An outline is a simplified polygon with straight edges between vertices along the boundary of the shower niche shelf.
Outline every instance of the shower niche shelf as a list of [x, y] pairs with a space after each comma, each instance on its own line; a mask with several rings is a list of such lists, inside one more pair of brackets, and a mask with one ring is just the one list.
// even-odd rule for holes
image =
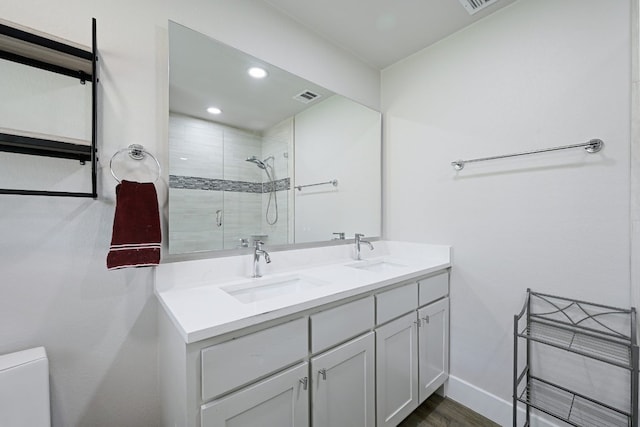
[[89, 162], [91, 166], [91, 191], [83, 192], [74, 192], [39, 190], [13, 189], [0, 188], [0, 194], [37, 195], [97, 198], [97, 100], [98, 94], [96, 24], [95, 17], [92, 21], [92, 48], [82, 46], [5, 21], [0, 20], [0, 59], [77, 79], [79, 84], [91, 83], [91, 140], [82, 140], [55, 135], [33, 132], [28, 129], [18, 129], [0, 128], [0, 152], [74, 160], [84, 165]]
[[[624, 309], [618, 308], [534, 292], [528, 289], [525, 304], [520, 313], [514, 316], [513, 414], [513, 427], [518, 426], [518, 402], [525, 405], [525, 426], [530, 426], [531, 408], [550, 415], [571, 425], [580, 427], [603, 426], [638, 427], [638, 349], [636, 338], [636, 308]], [[602, 402], [583, 393], [579, 393], [554, 381], [550, 381], [534, 373], [532, 367], [532, 350], [530, 345], [535, 342], [553, 347], [578, 356], [583, 356], [597, 361], [613, 369], [621, 369], [629, 373], [629, 404], [622, 408]], [[524, 369], [519, 369], [518, 344], [521, 339], [525, 340]]]

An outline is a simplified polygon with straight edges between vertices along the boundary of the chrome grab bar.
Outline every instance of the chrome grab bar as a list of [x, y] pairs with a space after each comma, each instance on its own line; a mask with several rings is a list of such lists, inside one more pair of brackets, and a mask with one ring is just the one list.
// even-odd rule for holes
[[338, 180], [336, 179], [334, 179], [329, 181], [318, 183], [304, 185], [300, 185], [294, 187], [301, 192], [302, 188], [315, 186], [331, 184], [335, 187], [339, 186], [338, 185]]

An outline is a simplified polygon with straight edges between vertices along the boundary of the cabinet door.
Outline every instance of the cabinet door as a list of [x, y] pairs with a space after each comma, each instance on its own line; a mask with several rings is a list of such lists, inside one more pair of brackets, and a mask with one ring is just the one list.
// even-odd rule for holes
[[381, 327], [376, 330], [376, 372], [377, 426], [396, 426], [418, 406], [418, 328], [417, 313], [414, 311]]
[[284, 372], [272, 376], [256, 384], [245, 388], [228, 396], [202, 406], [201, 411], [202, 420], [201, 427], [307, 427], [309, 423], [308, 374], [308, 363], [306, 362]]
[[311, 359], [312, 399], [312, 426], [317, 427], [375, 427], [374, 349], [374, 333], [371, 332]]
[[428, 397], [443, 384], [448, 377], [449, 369], [449, 298], [445, 298], [439, 301], [419, 309], [418, 315], [422, 322], [419, 331], [419, 365], [420, 403]]

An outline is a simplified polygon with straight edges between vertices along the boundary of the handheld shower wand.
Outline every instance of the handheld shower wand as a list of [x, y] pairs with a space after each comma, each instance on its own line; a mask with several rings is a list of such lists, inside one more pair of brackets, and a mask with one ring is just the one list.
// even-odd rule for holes
[[[270, 186], [269, 197], [266, 210], [265, 217], [266, 221], [269, 225], [273, 225], [277, 223], [278, 219], [278, 208], [277, 201], [276, 188], [275, 181], [269, 171], [268, 167], [273, 167], [266, 163], [269, 159], [274, 160], [274, 156], [270, 156], [263, 160], [258, 159], [256, 156], [251, 156], [246, 159], [246, 161], [256, 164], [259, 168], [264, 170], [269, 180]], [[275, 209], [275, 217], [272, 222], [269, 218], [269, 213], [271, 209], [271, 204], [273, 198]]]

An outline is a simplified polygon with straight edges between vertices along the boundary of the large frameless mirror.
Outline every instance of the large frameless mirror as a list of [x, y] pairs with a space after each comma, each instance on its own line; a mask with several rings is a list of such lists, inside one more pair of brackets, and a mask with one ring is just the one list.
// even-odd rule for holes
[[169, 252], [173, 254], [236, 249], [253, 245], [253, 240], [262, 240], [269, 246], [321, 242], [360, 233], [370, 236], [381, 236], [381, 117], [380, 113], [172, 21], [169, 25], [169, 110]]

